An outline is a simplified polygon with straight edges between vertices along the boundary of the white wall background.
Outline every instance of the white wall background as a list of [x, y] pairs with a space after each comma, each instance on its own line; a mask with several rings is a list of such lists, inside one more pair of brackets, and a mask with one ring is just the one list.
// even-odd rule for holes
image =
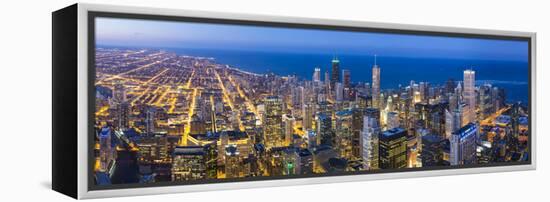
[[[167, 195], [118, 198], [104, 201], [252, 201], [256, 202], [271, 201], [394, 201], [530, 201], [547, 199], [550, 185], [548, 130], [550, 122], [549, 95], [545, 89], [550, 85], [550, 71], [547, 67], [550, 55], [550, 41], [549, 6], [545, 1], [527, 0], [519, 1], [497, 0], [477, 1], [473, 0], [451, 1], [430, 0], [398, 1], [333, 0], [329, 1], [287, 0], [154, 0], [97, 0], [85, 2], [229, 12], [353, 20], [492, 29], [538, 32], [537, 56], [538, 116], [537, 124], [538, 169], [533, 171], [422, 178], [361, 182], [313, 185]], [[50, 190], [51, 180], [51, 12], [76, 2], [67, 0], [44, 1], [21, 0], [17, 1], [2, 1], [0, 16], [0, 195], [2, 201], [26, 200], [53, 201], [65, 201], [70, 199]]]

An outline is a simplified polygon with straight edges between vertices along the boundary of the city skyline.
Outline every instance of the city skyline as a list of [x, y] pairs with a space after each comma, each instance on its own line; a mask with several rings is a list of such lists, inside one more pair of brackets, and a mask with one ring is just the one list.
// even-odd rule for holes
[[[322, 176], [330, 174], [376, 172], [390, 170], [418, 170], [424, 168], [459, 168], [471, 166], [520, 164], [530, 161], [529, 103], [520, 101], [529, 99], [521, 92], [527, 90], [527, 85], [512, 85], [503, 82], [522, 82], [528, 71], [516, 62], [502, 59], [511, 58], [510, 53], [523, 51], [523, 42], [514, 45], [511, 41], [406, 35], [341, 32], [315, 30], [195, 24], [181, 27], [182, 22], [162, 22], [157, 29], [143, 29], [147, 25], [158, 21], [134, 21], [98, 18], [95, 53], [95, 87], [94, 184], [101, 186], [116, 184], [139, 184], [163, 182], [182, 182], [244, 178], [252, 180], [276, 176]], [[285, 38], [285, 34], [297, 32], [321, 34], [313, 37], [345, 38], [352, 41], [338, 40], [325, 43], [313, 40], [309, 42], [335, 47], [331, 54], [320, 54], [316, 60], [305, 58], [300, 60], [305, 66], [292, 66], [303, 69], [300, 75], [281, 72], [265, 72], [261, 68], [281, 60], [293, 60], [304, 55], [291, 56], [270, 53], [265, 56], [258, 54], [245, 55], [237, 51], [222, 57], [211, 58], [208, 52], [193, 52], [153, 48], [148, 43], [160, 45], [171, 40], [174, 46], [180, 47], [180, 41], [170, 36], [181, 34], [174, 27], [181, 31], [205, 31], [201, 40], [218, 39], [213, 41], [220, 48], [210, 47], [204, 43], [191, 44], [224, 52], [224, 40], [240, 44], [250, 34], [262, 34], [266, 37], [280, 34], [277, 44], [290, 50], [297, 46], [304, 48], [298, 51], [308, 51], [313, 47]], [[426, 62], [438, 59], [407, 60], [404, 56], [388, 60], [390, 54], [410, 54], [412, 50], [420, 55], [431, 53], [438, 57], [462, 51], [470, 52], [460, 56], [466, 66], [446, 61], [443, 67], [431, 66]], [[376, 42], [392, 48], [385, 49], [373, 44], [367, 48], [354, 49], [348, 42], [369, 38], [374, 35], [386, 39], [403, 40], [403, 44], [431, 41], [433, 46], [427, 45], [428, 53], [383, 40]], [[118, 36], [108, 39], [123, 44], [130, 42], [122, 38], [125, 34], [133, 33], [129, 40], [138, 40], [134, 48], [102, 46], [106, 35]], [[253, 50], [276, 50], [271, 42], [261, 43], [266, 39], [251, 37], [246, 48]], [[500, 61], [473, 68], [478, 59], [466, 59], [465, 55], [480, 57], [500, 58]], [[363, 54], [353, 58], [339, 55], [337, 50], [358, 51]], [[264, 61], [255, 68], [242, 68], [249, 60]], [[242, 38], [232, 38], [219, 30], [221, 26]], [[159, 38], [155, 34], [164, 34], [161, 41], [149, 41], [148, 37]], [[397, 63], [407, 64], [408, 70], [394, 68]], [[464, 50], [452, 44], [470, 42]], [[526, 55], [522, 53], [514, 56], [521, 61]], [[117, 23], [121, 32], [112, 30]], [[365, 60], [359, 66], [354, 60]], [[492, 79], [499, 82], [478, 82]], [[509, 71], [510, 64], [517, 68]], [[385, 54], [381, 62], [380, 53]], [[292, 37], [304, 38], [299, 34]]]
[[[350, 170], [339, 167], [351, 164], [359, 166], [356, 171], [377, 169], [404, 168], [422, 167], [422, 161], [426, 161], [426, 166], [443, 165], [440, 160], [420, 159], [418, 148], [422, 138], [449, 140], [449, 152], [449, 165], [477, 164], [479, 160], [465, 157], [458, 148], [469, 147], [465, 152], [475, 152], [475, 146], [470, 139], [477, 136], [477, 127], [474, 136], [462, 133], [474, 134], [469, 127], [479, 119], [487, 126], [500, 123], [499, 118], [504, 120], [503, 124], [510, 124], [508, 115], [502, 115], [513, 108], [520, 109], [506, 104], [499, 98], [500, 106], [488, 108], [487, 114], [481, 113], [486, 119], [473, 115], [476, 121], [471, 121], [472, 111], [468, 106], [468, 93], [463, 98], [450, 96], [447, 102], [424, 100], [434, 95], [428, 95], [427, 83], [421, 82], [417, 84], [412, 83], [402, 92], [411, 93], [411, 101], [415, 109], [412, 113], [422, 112], [426, 108], [435, 107], [445, 111], [435, 112], [445, 120], [445, 127], [439, 123], [425, 123], [428, 128], [421, 129], [411, 148], [409, 129], [402, 128], [403, 120], [399, 120], [402, 115], [392, 101], [391, 96], [380, 96], [379, 106], [375, 108], [373, 100], [369, 101], [368, 94], [360, 95], [365, 87], [355, 86], [355, 99], [345, 92], [342, 83], [349, 79], [343, 76], [336, 80], [326, 79], [329, 83], [322, 84], [322, 78], [317, 78], [319, 73], [315, 68], [312, 72], [312, 85], [319, 87], [319, 99], [311, 104], [303, 104], [303, 98], [296, 100], [295, 94], [307, 91], [304, 87], [291, 88], [288, 100], [280, 93], [273, 92], [269, 94], [277, 94], [254, 100], [246, 95], [251, 91], [238, 87], [246, 83], [240, 83], [253, 78], [284, 82], [299, 82], [289, 77], [273, 77], [245, 72], [215, 63], [209, 59], [174, 55], [173, 53], [144, 50], [97, 49], [100, 59], [124, 58], [136, 60], [128, 55], [143, 54], [153, 63], [138, 66], [134, 69], [125, 69], [119, 74], [106, 73], [115, 69], [101, 68], [105, 63], [99, 62], [98, 78], [96, 86], [111, 86], [112, 98], [99, 88], [98, 93], [101, 105], [96, 113], [96, 118], [100, 118], [97, 140], [99, 151], [95, 167], [98, 184], [109, 183], [129, 183], [119, 177], [129, 175], [138, 176], [137, 172], [128, 171], [129, 167], [117, 167], [119, 171], [110, 175], [102, 174], [116, 166], [106, 162], [114, 158], [122, 162], [135, 158], [136, 168], [144, 166], [151, 169], [151, 165], [172, 165], [171, 177], [152, 177], [157, 180], [184, 181], [191, 179], [240, 177], [244, 175], [263, 176], [256, 170], [249, 170], [244, 174], [240, 166], [246, 156], [256, 159], [259, 151], [280, 152], [275, 155], [291, 155], [292, 166], [299, 164], [291, 154], [310, 156], [329, 155], [327, 164], [306, 165], [311, 173], [321, 173]], [[187, 81], [178, 86], [166, 79], [179, 79], [168, 75], [164, 80], [162, 75], [172, 70], [168, 67], [161, 68], [176, 61], [180, 61], [192, 67], [187, 75]], [[215, 119], [222, 114], [210, 112], [211, 115], [198, 115], [208, 108], [199, 107], [205, 104], [216, 110], [216, 99], [226, 107], [237, 117], [226, 119], [228, 125], [220, 126]], [[475, 72], [471, 70], [464, 70], [465, 85], [433, 86], [439, 89], [453, 88], [448, 92], [470, 92], [475, 86]], [[201, 171], [196, 175], [192, 175], [193, 171], [185, 169], [189, 164], [204, 163], [208, 158], [217, 159], [215, 163], [210, 166], [217, 171]], [[177, 100], [187, 98], [176, 98], [179, 90], [189, 89], [187, 93], [180, 92], [191, 99], [188, 111], [178, 112]], [[148, 68], [144, 75], [154, 74], [145, 80], [124, 79]], [[292, 175], [302, 173], [295, 169], [291, 171], [287, 169], [266, 175]], [[203, 87], [211, 86], [210, 82], [219, 82], [220, 95]], [[167, 122], [157, 119], [160, 112], [175, 119]], [[290, 109], [296, 104], [304, 106], [296, 116]], [[238, 162], [232, 167], [219, 170], [219, 165], [227, 166], [227, 162]], [[382, 154], [400, 152], [403, 157], [387, 156]], [[234, 103], [239, 96], [244, 108], [239, 108]], [[113, 139], [118, 139], [115, 155], [112, 149]], [[133, 86], [140, 83], [144, 86], [129, 90], [125, 85]], [[256, 127], [265, 127], [264, 131], [253, 135]], [[334, 67], [338, 67], [339, 60], [333, 57], [332, 63]], [[329, 84], [334, 80], [339, 87], [331, 89]], [[379, 65], [373, 65], [372, 71], [382, 71]], [[210, 94], [210, 98], [202, 98], [202, 93]], [[388, 93], [385, 89], [380, 89], [381, 95]], [[422, 132], [422, 130], [431, 131], [438, 135]], [[234, 75], [247, 80], [233, 79]], [[356, 141], [363, 139], [363, 143], [356, 145]], [[373, 85], [379, 78], [373, 76]], [[251, 148], [242, 150], [243, 144]], [[479, 105], [482, 112], [487, 107]], [[160, 144], [164, 145], [165, 149], [160, 151]], [[438, 159], [431, 153], [425, 155]], [[219, 71], [223, 71], [225, 76], [221, 77]], [[248, 154], [240, 157], [241, 151]], [[215, 76], [211, 80], [204, 76]], [[378, 88], [373, 86], [372, 94]], [[317, 113], [312, 118], [309, 113]], [[207, 146], [217, 142], [217, 146]], [[163, 85], [153, 84], [161, 81]], [[350, 137], [342, 139], [343, 134]], [[193, 78], [197, 73], [202, 76]], [[170, 138], [176, 138], [170, 144]], [[354, 116], [359, 113], [359, 120]], [[149, 91], [152, 86], [157, 89]], [[361, 127], [358, 122], [366, 124]], [[392, 148], [403, 148], [396, 151]], [[301, 139], [306, 142], [297, 143]], [[164, 65], [161, 61], [169, 62]], [[490, 90], [497, 89], [490, 86]], [[134, 97], [130, 102], [129, 97]], [[206, 121], [209, 116], [211, 121]]]

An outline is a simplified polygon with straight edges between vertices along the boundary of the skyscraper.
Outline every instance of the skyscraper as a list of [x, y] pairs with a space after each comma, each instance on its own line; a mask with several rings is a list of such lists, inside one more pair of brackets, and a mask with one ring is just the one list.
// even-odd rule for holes
[[493, 104], [493, 108], [495, 112], [499, 110], [506, 105], [505, 104], [506, 97], [504, 89], [496, 87], [493, 87], [492, 92], [492, 96], [491, 94]]
[[303, 130], [308, 130], [312, 129], [314, 109], [314, 105], [310, 103], [303, 105], [303, 108], [302, 113], [303, 111], [302, 118], [302, 126]]
[[108, 170], [108, 167], [111, 161], [114, 160], [113, 152], [111, 144], [111, 129], [107, 127], [103, 128], [102, 128], [99, 134], [99, 147], [100, 145], [99, 152], [99, 156], [100, 164], [99, 171], [103, 171], [104, 172]]
[[332, 71], [331, 84], [330, 82], [331, 88], [334, 88], [337, 82], [340, 82], [340, 66], [339, 64], [340, 62], [337, 57], [334, 57], [332, 61]]
[[421, 82], [419, 83], [419, 87], [420, 101], [423, 102], [427, 102], [428, 94], [429, 84], [426, 82]]
[[330, 116], [324, 113], [319, 113], [317, 116], [317, 122], [316, 124], [318, 137], [320, 137], [320, 143], [325, 145], [332, 146], [333, 146], [334, 138], [334, 134], [332, 130], [332, 120]]
[[172, 177], [172, 181], [182, 181], [200, 179], [204, 179], [206, 176], [206, 167], [205, 163], [206, 161], [204, 147], [200, 146], [188, 146], [184, 147], [176, 147], [173, 153], [173, 160], [171, 172]]
[[377, 56], [375, 54], [375, 62], [372, 68], [372, 99], [373, 107], [376, 108], [380, 108], [380, 68], [377, 64], [376, 62], [376, 58]]
[[113, 98], [114, 100], [119, 103], [127, 101], [126, 100], [126, 91], [124, 85], [120, 82], [122, 81], [116, 81], [115, 85], [114, 83]]
[[353, 121], [352, 116], [352, 110], [343, 110], [335, 113], [335, 118], [336, 118], [335, 122], [336, 144], [335, 148], [341, 158], [344, 158], [348, 160], [353, 160], [352, 143], [352, 125]]
[[288, 146], [293, 141], [291, 140], [293, 133], [294, 135], [294, 129], [295, 119], [292, 115], [286, 114], [284, 115], [283, 116], [283, 121], [285, 138], [285, 142], [284, 146]]
[[378, 137], [380, 133], [380, 129], [377, 118], [375, 117], [364, 116], [363, 121], [364, 121], [363, 125], [363, 129], [361, 134], [362, 138], [362, 151], [364, 166], [365, 169], [368, 170], [379, 169], [379, 139]]
[[399, 114], [396, 112], [392, 111], [387, 113], [387, 128], [390, 129], [395, 128], [400, 126], [399, 119]]
[[421, 146], [422, 144], [421, 156], [422, 166], [425, 167], [434, 166], [438, 166], [443, 165], [443, 143], [444, 139], [441, 136], [437, 135], [425, 135], [421, 137]]
[[446, 109], [445, 112], [445, 139], [450, 139], [452, 134], [452, 133], [456, 131], [462, 127], [462, 108], [460, 107], [450, 111]]
[[328, 69], [326, 72], [325, 70], [324, 79], [324, 83], [326, 92], [330, 92], [329, 91], [331, 87], [330, 84], [330, 75]]
[[476, 139], [478, 127], [475, 123], [469, 123], [457, 131], [452, 134], [450, 141], [450, 158], [449, 160], [451, 165], [462, 165], [475, 163], [476, 159]]
[[346, 88], [351, 88], [351, 74], [350, 70], [346, 69], [345, 69], [343, 70], [342, 71], [342, 77], [343, 87]]
[[343, 92], [344, 94], [344, 89], [342, 83], [338, 82], [337, 82], [334, 89], [336, 98], [336, 101], [343, 101], [344, 96]]
[[118, 104], [117, 109], [117, 113], [118, 117], [117, 118], [118, 124], [118, 128], [124, 130], [129, 128], [130, 110], [130, 106], [128, 102], [122, 102]]
[[145, 113], [145, 117], [146, 129], [147, 134], [153, 134], [153, 133], [155, 129], [155, 119], [156, 109], [152, 106], [148, 106], [146, 109]]
[[301, 105], [304, 104], [304, 101], [307, 100], [306, 97], [305, 88], [302, 86], [298, 86], [300, 87], [292, 88], [291, 91], [291, 101], [292, 107], [296, 109], [300, 109]]
[[283, 146], [285, 137], [283, 129], [282, 114], [283, 106], [283, 102], [281, 98], [277, 96], [269, 96], [264, 99], [265, 111], [264, 136], [264, 143], [267, 148]]
[[492, 90], [492, 86], [489, 84], [485, 84], [479, 87], [479, 106], [480, 118], [483, 119], [487, 117], [494, 111], [493, 108]]
[[206, 129], [204, 120], [199, 116], [197, 114], [193, 114], [191, 117], [190, 126], [190, 134], [194, 135], [205, 134], [206, 134]]
[[380, 121], [381, 117], [380, 114], [380, 110], [376, 108], [366, 108], [364, 112], [364, 116], [368, 116], [369, 117], [375, 118], [376, 122], [377, 121], [376, 125], [379, 126], [380, 126]]
[[379, 156], [380, 160], [379, 165], [381, 169], [386, 169], [405, 168], [407, 165], [407, 131], [402, 128], [395, 128], [382, 132], [379, 138]]
[[320, 142], [316, 132], [312, 130], [307, 130], [306, 135], [307, 133], [307, 137], [308, 149], [312, 149], [318, 145], [319, 145]]
[[355, 160], [356, 159], [362, 159], [362, 135], [361, 133], [363, 129], [364, 115], [364, 108], [353, 108], [352, 111], [352, 152]]
[[463, 95], [465, 103], [468, 105], [467, 114], [466, 112], [467, 118], [467, 123], [471, 123], [476, 121], [476, 103], [475, 82], [475, 71], [471, 70], [465, 70], [464, 73], [464, 84]]
[[238, 150], [236, 145], [227, 145], [225, 148], [225, 172], [226, 178], [233, 178], [240, 177], [242, 172], [242, 168], [241, 163], [242, 160], [240, 156], [240, 152]]
[[320, 70], [321, 72], [320, 67], [319, 69], [318, 67], [314, 69], [313, 79], [312, 77], [313, 82], [317, 83], [321, 82], [321, 77], [320, 73], [321, 75]]
[[448, 93], [453, 93], [454, 91], [454, 87], [455, 89], [456, 85], [455, 81], [451, 78], [449, 78], [446, 83], [445, 86], [445, 92]]

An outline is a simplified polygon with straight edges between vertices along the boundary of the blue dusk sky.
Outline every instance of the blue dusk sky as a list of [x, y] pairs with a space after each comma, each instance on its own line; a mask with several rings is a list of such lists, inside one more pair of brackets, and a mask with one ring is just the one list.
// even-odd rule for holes
[[447, 58], [466, 59], [528, 61], [528, 43], [524, 41], [462, 38], [458, 37], [426, 36], [397, 34], [305, 29], [219, 24], [195, 23], [166, 21], [125, 19], [98, 17], [96, 21], [96, 46], [115, 46], [153, 48], [174, 48], [236, 50], [272, 52], [285, 52], [333, 54], [368, 55], [376, 54], [385, 56], [404, 57]]

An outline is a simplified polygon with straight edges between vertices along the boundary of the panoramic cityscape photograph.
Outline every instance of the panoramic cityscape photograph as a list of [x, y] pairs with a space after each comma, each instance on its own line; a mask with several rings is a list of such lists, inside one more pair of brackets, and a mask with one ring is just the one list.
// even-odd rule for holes
[[525, 40], [488, 37], [430, 35], [421, 33], [378, 32], [325, 28], [302, 28], [277, 26], [96, 17], [94, 31], [94, 98], [92, 164], [93, 184], [99, 187], [120, 184], [152, 184], [164, 182], [194, 183], [221, 182], [235, 180], [253, 180], [409, 171], [525, 164], [530, 163], [529, 42]]

